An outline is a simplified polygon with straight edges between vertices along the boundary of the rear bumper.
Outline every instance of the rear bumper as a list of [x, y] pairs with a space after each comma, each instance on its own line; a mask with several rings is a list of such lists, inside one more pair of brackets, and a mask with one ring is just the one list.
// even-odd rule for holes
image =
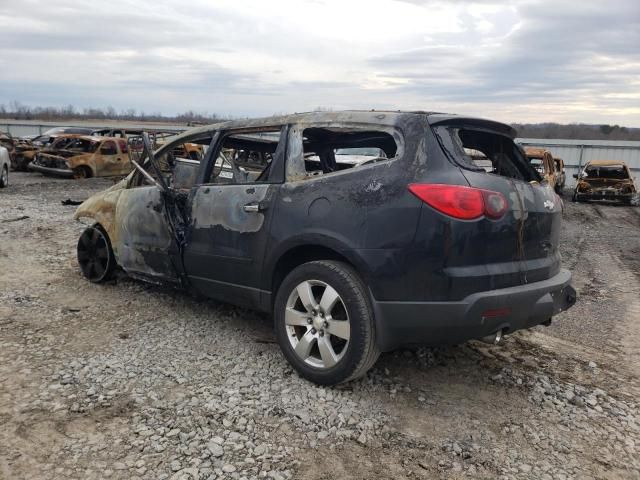
[[73, 171], [69, 169], [64, 169], [49, 167], [42, 166], [31, 162], [28, 166], [29, 170], [38, 172], [42, 173], [46, 175], [62, 177], [68, 178], [72, 178], [74, 175]]
[[576, 192], [576, 198], [580, 200], [630, 200], [634, 197], [635, 193], [624, 193], [613, 191], [595, 191], [588, 193], [584, 193]]
[[548, 320], [553, 316], [571, 307], [576, 302], [576, 292], [571, 286], [571, 273], [564, 269], [550, 279], [529, 284], [471, 294], [462, 300], [453, 302], [373, 302], [376, 319], [378, 344], [383, 351], [389, 351], [403, 345], [416, 344], [432, 346], [460, 343], [472, 339], [484, 337], [503, 329], [508, 333], [538, 325]]

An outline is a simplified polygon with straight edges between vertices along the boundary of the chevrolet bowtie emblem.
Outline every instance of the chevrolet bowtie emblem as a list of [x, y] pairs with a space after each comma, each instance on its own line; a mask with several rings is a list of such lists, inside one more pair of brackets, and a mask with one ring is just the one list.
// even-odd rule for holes
[[544, 206], [546, 209], [553, 210], [554, 206], [554, 202], [550, 201], [551, 200], [547, 200], [544, 202]]

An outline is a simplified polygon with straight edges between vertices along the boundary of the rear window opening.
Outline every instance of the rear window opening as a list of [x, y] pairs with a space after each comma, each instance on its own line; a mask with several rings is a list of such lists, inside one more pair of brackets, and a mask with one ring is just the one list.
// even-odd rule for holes
[[560, 159], [554, 159], [554, 163], [556, 168], [556, 171], [561, 172], [562, 170], [562, 165]]
[[622, 165], [588, 165], [584, 171], [583, 176], [587, 178], [597, 178], [608, 179], [623, 180], [629, 178], [629, 174], [626, 168]]
[[521, 149], [512, 139], [507, 136], [490, 131], [470, 128], [442, 126], [435, 128], [436, 135], [449, 158], [461, 167], [469, 169], [521, 180], [528, 182], [533, 181], [541, 181], [541, 176], [529, 163]]
[[529, 162], [541, 176], [542, 175], [544, 174], [544, 160], [541, 158], [533, 157], [529, 157]]
[[303, 131], [304, 168], [308, 177], [336, 172], [388, 160], [396, 157], [398, 147], [392, 135], [382, 131], [373, 131], [355, 130], [343, 128], [308, 128]]

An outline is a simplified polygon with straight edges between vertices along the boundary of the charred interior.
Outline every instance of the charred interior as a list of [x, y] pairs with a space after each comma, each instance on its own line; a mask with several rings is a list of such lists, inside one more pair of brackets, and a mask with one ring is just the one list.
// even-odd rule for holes
[[[506, 177], [525, 181], [540, 180], [540, 176], [526, 159], [522, 151], [511, 138], [501, 134], [485, 130], [466, 128], [444, 127], [437, 127], [435, 131], [450, 157], [456, 163], [465, 168], [481, 171]], [[469, 155], [468, 150], [482, 153], [482, 155]]]
[[308, 173], [315, 174], [325, 174], [395, 157], [398, 149], [397, 145], [393, 137], [388, 133], [380, 131], [363, 131], [333, 128], [306, 128], [303, 133], [303, 148], [305, 160], [305, 168]]

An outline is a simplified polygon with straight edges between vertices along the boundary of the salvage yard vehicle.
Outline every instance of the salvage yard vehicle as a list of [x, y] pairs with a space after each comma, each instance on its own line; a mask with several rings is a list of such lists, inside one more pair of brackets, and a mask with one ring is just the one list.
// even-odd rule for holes
[[12, 169], [18, 171], [29, 171], [29, 165], [34, 159], [38, 152], [44, 149], [51, 148], [57, 138], [70, 135], [91, 135], [94, 130], [90, 128], [78, 127], [53, 127], [40, 135], [20, 137], [15, 144], [15, 154], [12, 160]]
[[0, 188], [4, 188], [8, 186], [9, 180], [9, 174], [10, 158], [8, 149], [5, 147], [0, 145]]
[[20, 170], [25, 171], [27, 165], [31, 159], [37, 148], [27, 141], [14, 137], [7, 132], [0, 132], [0, 145], [6, 148], [8, 152], [10, 160], [11, 169], [18, 171]]
[[[407, 344], [442, 345], [482, 338], [497, 344], [504, 334], [550, 322], [552, 317], [575, 304], [570, 272], [561, 268], [558, 247], [562, 206], [551, 185], [543, 181], [514, 142], [515, 132], [510, 126], [489, 120], [421, 112], [345, 111], [312, 113], [228, 122], [196, 128], [183, 133], [153, 152], [149, 137], [143, 134], [144, 152], [128, 178], [83, 202], [74, 215], [92, 222], [77, 241], [79, 269], [92, 283], [108, 280], [119, 267], [132, 277], [182, 287], [215, 299], [272, 313], [276, 335], [284, 356], [303, 378], [329, 386], [363, 376], [381, 353]], [[202, 161], [173, 157], [175, 146], [185, 143], [204, 145]], [[365, 162], [341, 162], [339, 151], [356, 148], [372, 149], [379, 153]], [[465, 153], [475, 149], [492, 162], [491, 174]]]
[[581, 173], [572, 175], [578, 180], [575, 189], [573, 197], [573, 201], [598, 200], [613, 200], [628, 204], [632, 203], [637, 191], [633, 178], [629, 169], [625, 162], [613, 160], [609, 161], [605, 160], [594, 160], [587, 163]]
[[68, 134], [85, 135], [92, 135], [93, 129], [84, 127], [55, 127], [46, 131], [40, 135], [34, 136], [22, 137], [26, 140], [29, 140], [33, 146], [40, 148], [48, 146], [57, 138], [62, 135]]
[[28, 166], [29, 170], [36, 171], [47, 175], [74, 178], [83, 178], [127, 175], [132, 169], [128, 154], [128, 145], [126, 140], [122, 138], [100, 137], [66, 135], [55, 140], [50, 149], [43, 150], [35, 154], [33, 161]]
[[15, 154], [12, 158], [12, 170], [19, 171], [28, 171], [28, 165], [33, 159], [35, 155], [40, 149], [40, 147], [33, 145], [30, 140], [20, 139], [14, 139], [15, 145]]
[[564, 163], [563, 159], [557, 157], [553, 157], [555, 167], [556, 175], [556, 191], [561, 193], [566, 184], [566, 175], [565, 170]]
[[526, 155], [530, 163], [538, 172], [554, 189], [560, 195], [562, 192], [554, 159], [551, 153], [545, 149], [539, 148], [527, 147], [525, 150]]

